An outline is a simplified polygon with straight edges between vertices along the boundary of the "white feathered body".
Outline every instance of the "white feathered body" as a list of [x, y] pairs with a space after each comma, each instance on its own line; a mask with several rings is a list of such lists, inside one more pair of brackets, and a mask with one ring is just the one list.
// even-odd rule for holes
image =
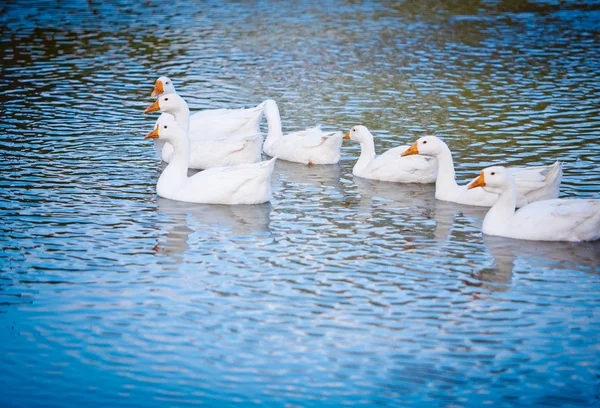
[[340, 158], [340, 150], [343, 136], [342, 132], [323, 132], [319, 126], [296, 132], [290, 133], [284, 136], [282, 131], [280, 113], [277, 105], [274, 100], [266, 100], [264, 103], [264, 112], [268, 125], [268, 134], [263, 146], [263, 150], [267, 155], [287, 161], [308, 164], [335, 164], [339, 162]]
[[288, 134], [279, 138], [268, 144], [265, 142], [264, 151], [267, 155], [288, 161], [309, 164], [335, 164], [339, 162], [340, 158], [340, 150], [343, 134], [342, 132], [323, 132], [319, 126], [301, 131]]
[[[195, 141], [207, 140], [227, 137], [260, 133], [260, 122], [262, 118], [264, 109], [264, 102], [255, 107], [246, 109], [219, 109], [203, 110], [192, 114], [189, 118], [189, 126], [188, 135], [193, 144]], [[162, 113], [157, 122], [165, 115], [173, 116], [168, 113]]]
[[163, 173], [159, 179], [157, 186], [157, 194], [162, 197], [175, 200], [198, 203], [215, 204], [258, 204], [270, 201], [272, 196], [271, 183], [271, 178], [276, 158], [264, 162], [227, 167], [212, 168], [198, 173], [184, 181], [179, 185], [171, 183], [168, 179], [162, 180], [168, 168]]
[[[191, 143], [190, 154], [189, 168], [196, 169], [207, 169], [215, 167], [223, 167], [251, 163], [258, 163], [261, 159], [261, 151], [263, 139], [260, 133], [246, 136], [234, 136], [203, 140], [197, 140]], [[167, 143], [163, 146], [162, 153], [162, 160], [169, 163], [173, 153], [173, 146]]]
[[494, 211], [494, 206], [487, 214], [483, 223], [482, 229], [485, 234], [502, 236], [512, 238], [529, 240], [552, 241], [571, 241], [575, 242], [596, 240], [600, 238], [600, 200], [594, 199], [554, 199], [534, 202], [519, 209], [508, 219], [498, 216]]
[[437, 162], [434, 157], [418, 156], [409, 156], [401, 157], [401, 154], [410, 147], [407, 145], [403, 145], [391, 149], [379, 156], [375, 157], [371, 160], [365, 160], [362, 155], [353, 168], [353, 175], [368, 179], [392, 182], [407, 183], [431, 183], [435, 182], [437, 173]]

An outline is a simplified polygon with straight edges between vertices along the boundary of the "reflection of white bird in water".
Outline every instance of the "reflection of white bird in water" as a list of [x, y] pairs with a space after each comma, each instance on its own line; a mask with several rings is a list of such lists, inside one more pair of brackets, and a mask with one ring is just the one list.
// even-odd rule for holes
[[166, 238], [161, 238], [155, 249], [159, 253], [166, 255], [183, 254], [188, 248], [188, 241], [190, 234], [196, 232], [196, 227], [200, 227], [201, 231], [212, 238], [221, 237], [247, 236], [257, 233], [269, 231], [270, 215], [272, 207], [269, 203], [253, 205], [210, 205], [190, 203], [165, 199], [158, 197], [157, 201], [159, 214], [166, 216], [165, 222], [160, 227], [168, 232]]
[[340, 164], [328, 165], [318, 165], [308, 166], [296, 163], [281, 160], [277, 160], [274, 172], [279, 174], [280, 184], [287, 185], [286, 194], [294, 191], [290, 184], [298, 184], [298, 194], [305, 192], [306, 187], [312, 188], [316, 188], [326, 193], [330, 191], [343, 197], [344, 191], [340, 183]]
[[361, 197], [360, 202], [362, 206], [370, 206], [374, 197], [390, 201], [379, 201], [377, 205], [393, 208], [414, 208], [423, 213], [432, 211], [434, 204], [434, 190], [432, 185], [409, 183], [397, 183], [371, 180], [355, 176], [353, 180]]
[[439, 200], [435, 200], [435, 204], [433, 213], [436, 224], [436, 231], [435, 236], [437, 241], [442, 242], [446, 241], [451, 235], [457, 216], [457, 215], [474, 220], [480, 221], [484, 216], [487, 210], [487, 208], [473, 206], [461, 205]]
[[576, 270], [584, 272], [600, 273], [600, 242], [585, 242], [581, 243], [561, 242], [549, 242], [529, 241], [510, 239], [488, 235], [484, 235], [485, 245], [490, 254], [494, 257], [497, 273], [487, 272], [484, 280], [501, 283], [510, 283], [516, 259], [520, 259], [532, 264], [543, 263], [545, 268]]

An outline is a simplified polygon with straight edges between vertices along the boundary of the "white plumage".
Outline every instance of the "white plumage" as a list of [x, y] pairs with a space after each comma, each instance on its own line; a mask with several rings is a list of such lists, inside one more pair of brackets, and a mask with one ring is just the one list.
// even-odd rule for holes
[[266, 202], [271, 199], [271, 178], [276, 158], [264, 162], [226, 167], [212, 168], [198, 173], [188, 178], [187, 173], [190, 155], [189, 146], [189, 139], [172, 118], [163, 117], [153, 132], [146, 136], [146, 138], [162, 139], [172, 144], [173, 152], [170, 163], [163, 171], [157, 183], [157, 194], [162, 197], [174, 200], [199, 203], [214, 204], [257, 204]]
[[482, 229], [485, 234], [528, 240], [551, 241], [588, 241], [600, 239], [600, 200], [594, 199], [555, 199], [539, 201], [529, 204], [515, 211], [515, 206], [517, 198], [517, 190], [511, 170], [501, 166], [493, 166], [483, 170], [479, 176], [469, 184], [469, 189], [474, 189], [481, 186], [484, 190], [500, 195], [497, 201], [490, 209], [484, 219]]
[[[484, 206], [492, 206], [498, 198], [497, 194], [482, 189], [470, 190], [466, 186], [460, 186], [456, 183], [454, 165], [450, 149], [442, 140], [435, 136], [426, 136], [418, 139], [403, 155], [422, 155], [437, 158], [438, 168], [435, 197], [440, 200], [454, 202], [467, 205]], [[562, 164], [558, 161], [548, 166], [541, 166], [517, 168], [511, 169], [515, 178], [517, 190], [517, 207], [521, 207], [529, 203], [539, 200], [544, 200], [558, 197], [562, 174]]]
[[300, 131], [288, 134], [284, 136], [282, 131], [279, 110], [275, 101], [271, 100], [266, 100], [265, 105], [264, 114], [267, 120], [268, 126], [268, 134], [263, 147], [264, 152], [268, 155], [283, 160], [300, 163], [311, 164], [335, 164], [339, 162], [340, 158], [340, 150], [343, 134], [342, 132], [323, 132], [319, 127], [315, 127]]
[[434, 158], [419, 156], [402, 157], [402, 153], [408, 149], [408, 145], [399, 146], [391, 149], [385, 152], [380, 156], [376, 156], [373, 137], [367, 127], [363, 126], [354, 126], [343, 138], [354, 140], [359, 142], [361, 146], [361, 154], [353, 169], [352, 173], [356, 176], [369, 179], [393, 182], [408, 183], [432, 183], [436, 180], [437, 170], [437, 164]]

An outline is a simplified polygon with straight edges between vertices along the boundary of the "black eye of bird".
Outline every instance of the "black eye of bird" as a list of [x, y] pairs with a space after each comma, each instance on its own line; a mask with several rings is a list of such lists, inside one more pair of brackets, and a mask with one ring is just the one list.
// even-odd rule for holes
[[428, 141], [423, 141], [423, 144], [426, 144], [427, 142]]
[[169, 127], [166, 125], [164, 125], [164, 129], [167, 129]]
[[168, 101], [168, 98], [165, 98], [165, 101]]
[[166, 84], [168, 85], [169, 83], [167, 80]]
[[491, 172], [492, 177], [494, 174], [495, 176], [495, 172]]

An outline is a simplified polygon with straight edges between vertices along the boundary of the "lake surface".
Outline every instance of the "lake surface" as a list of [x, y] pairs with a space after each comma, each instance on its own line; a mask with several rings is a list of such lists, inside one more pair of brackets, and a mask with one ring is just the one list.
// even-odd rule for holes
[[600, 198], [600, 2], [444, 2], [266, 1], [250, 2], [66, 1], [4, 2], [0, 7], [1, 48], [0, 107], [0, 403], [3, 407], [164, 406], [484, 406], [597, 406], [600, 402], [600, 243], [532, 243], [482, 236], [480, 226], [486, 210], [435, 201], [433, 186], [389, 184], [358, 179], [350, 174], [360, 146], [344, 140], [341, 165], [311, 167], [279, 161], [273, 179], [274, 199], [270, 204], [244, 207], [193, 205], [156, 198], [155, 185], [162, 168], [157, 147], [144, 138], [157, 117], [142, 115], [157, 76], [170, 75], [193, 109], [253, 106], [270, 97], [279, 102], [285, 132], [316, 125], [345, 131], [360, 123], [375, 133], [378, 152], [431, 133], [442, 137], [453, 151], [459, 181], [469, 180], [489, 164], [535, 165], [565, 162], [561, 196]]

